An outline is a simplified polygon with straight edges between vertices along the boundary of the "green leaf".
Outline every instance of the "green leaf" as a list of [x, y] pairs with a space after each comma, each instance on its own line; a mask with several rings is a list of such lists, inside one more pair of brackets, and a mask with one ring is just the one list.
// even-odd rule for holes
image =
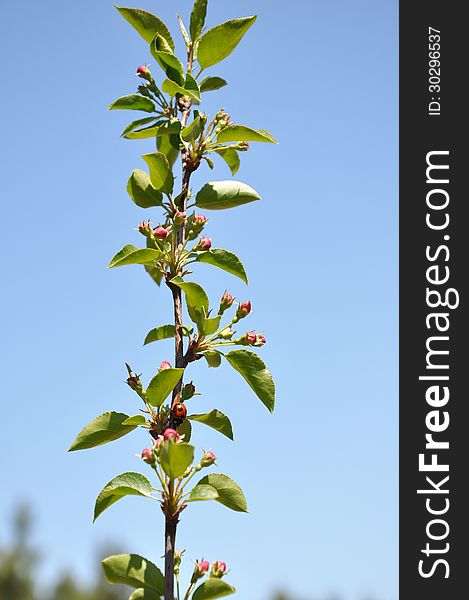
[[191, 423], [188, 419], [184, 419], [184, 420], [181, 424], [176, 427], [177, 431], [181, 436], [184, 435], [184, 442], [189, 442], [191, 438], [192, 428]]
[[138, 588], [130, 595], [129, 600], [160, 600], [160, 594], [159, 594], [153, 590], [146, 588]]
[[179, 154], [179, 135], [171, 135], [169, 136], [163, 136], [157, 137], [157, 147], [158, 151], [162, 153], [166, 156], [171, 167], [173, 166], [177, 159]]
[[94, 515], [94, 521], [110, 506], [125, 496], [132, 495], [152, 497], [152, 487], [150, 481], [141, 474], [133, 472], [128, 472], [119, 475], [111, 480], [103, 489], [98, 496], [95, 504]]
[[203, 355], [207, 361], [209, 367], [213, 367], [215, 368], [220, 366], [221, 362], [221, 354], [217, 351], [207, 351], [203, 353]]
[[207, 76], [199, 84], [201, 92], [214, 91], [219, 89], [227, 85], [227, 81], [222, 78], [214, 76]]
[[240, 486], [227, 476], [223, 474], [208, 474], [199, 481], [197, 485], [209, 485], [215, 488], [218, 494], [216, 501], [235, 511], [242, 512], [248, 512], [246, 501]]
[[226, 596], [235, 593], [236, 589], [225, 581], [217, 578], [209, 578], [194, 591], [194, 593], [191, 600], [212, 600]]
[[210, 335], [216, 332], [219, 328], [220, 324], [221, 316], [214, 316], [216, 317], [209, 318], [205, 318], [203, 321], [203, 333], [206, 335]]
[[103, 444], [113, 441], [129, 433], [135, 429], [136, 425], [123, 425], [124, 421], [129, 418], [127, 414], [108, 411], [97, 417], [82, 429], [68, 450], [73, 451], [91, 448]]
[[233, 368], [240, 373], [255, 393], [268, 409], [272, 413], [275, 405], [275, 386], [271, 374], [259, 356], [253, 352], [243, 349], [238, 350], [234, 350], [224, 355]]
[[239, 168], [240, 164], [240, 159], [237, 149], [228, 147], [223, 149], [219, 149], [215, 151], [217, 154], [223, 158], [229, 167], [232, 175], [235, 175]]
[[196, 196], [196, 205], [203, 209], [220, 210], [235, 207], [261, 199], [255, 190], [246, 184], [241, 182], [227, 180], [229, 181], [220, 181], [210, 182], [204, 185], [199, 191]]
[[174, 44], [170, 32], [165, 24], [158, 17], [151, 13], [141, 9], [120, 7], [116, 6], [117, 9], [124, 18], [133, 26], [146, 42], [150, 43], [157, 33], [163, 36], [174, 52]]
[[178, 368], [167, 368], [157, 373], [150, 383], [146, 391], [146, 398], [149, 403], [154, 406], [160, 406], [171, 392], [182, 377], [184, 369]]
[[209, 485], [205, 485], [197, 485], [192, 489], [189, 498], [186, 500], [189, 502], [199, 501], [216, 500], [220, 497], [217, 491], [213, 486]]
[[129, 139], [145, 139], [153, 137], [165, 136], [179, 133], [180, 128], [180, 124], [170, 123], [167, 121], [159, 121], [153, 125], [127, 132], [123, 132], [120, 136]]
[[141, 425], [145, 425], [147, 421], [144, 415], [139, 414], [130, 417], [123, 421], [123, 425], [134, 425], [138, 426]]
[[201, 38], [198, 46], [197, 57], [200, 66], [205, 69], [219, 62], [229, 56], [241, 40], [247, 31], [253, 24], [256, 20], [256, 16], [249, 16], [228, 21], [217, 26], [206, 32]]
[[149, 208], [155, 206], [162, 206], [162, 193], [155, 188], [151, 183], [150, 176], [145, 172], [139, 169], [134, 169], [127, 183], [127, 192], [137, 206], [144, 208]]
[[149, 98], [136, 94], [131, 94], [119, 98], [111, 104], [109, 105], [108, 109], [111, 110], [121, 109], [132, 110], [139, 110], [147, 112], [156, 112], [156, 107], [153, 101]]
[[236, 255], [224, 249], [215, 248], [202, 252], [198, 253], [196, 260], [199, 262], [206, 263], [217, 267], [229, 273], [238, 277], [247, 284], [248, 282], [247, 276], [243, 265]]
[[160, 270], [155, 267], [147, 265], [144, 265], [145, 270], [156, 284], [159, 286], [163, 277], [163, 275]]
[[[170, 324], [166, 325], [163, 325], [153, 329], [148, 333], [145, 339], [144, 345], [157, 341], [164, 339], [174, 338], [175, 334], [175, 326]], [[182, 330], [183, 335], [190, 337], [192, 328], [183, 325]]]
[[174, 179], [172, 171], [167, 158], [164, 153], [159, 152], [142, 155], [142, 157], [148, 165], [150, 170], [150, 178], [151, 182], [155, 188], [168, 194], [172, 192], [174, 184]]
[[278, 143], [272, 134], [264, 130], [257, 130], [241, 125], [234, 124], [225, 128], [218, 134], [217, 141], [220, 142], [234, 142], [238, 141], [267, 142], [276, 144]]
[[207, 9], [207, 0], [195, 0], [193, 8], [190, 19], [190, 32], [192, 40], [195, 41], [198, 39], [202, 31], [205, 21]]
[[147, 125], [149, 123], [156, 122], [157, 117], [153, 116], [152, 117], [148, 117], [136, 120], [130, 123], [124, 130], [121, 135], [121, 137], [126, 137], [126, 134], [133, 131], [137, 129], [143, 125]]
[[196, 119], [181, 131], [181, 136], [184, 141], [192, 141], [197, 139], [200, 135], [202, 131], [202, 125], [199, 116]]
[[164, 594], [164, 578], [160, 570], [151, 562], [136, 554], [120, 554], [111, 556], [103, 560], [102, 563], [105, 579], [112, 584], [122, 584], [137, 588], [145, 587], [154, 590], [161, 596]]
[[209, 413], [188, 415], [188, 419], [202, 423], [218, 431], [230, 439], [234, 440], [232, 425], [230, 419], [224, 414], [216, 409], [214, 409]]
[[192, 463], [194, 458], [194, 446], [184, 442], [175, 443], [170, 440], [159, 446], [159, 457], [161, 466], [170, 479], [175, 479], [181, 476]]
[[194, 282], [186, 282], [180, 277], [175, 277], [170, 282], [178, 286], [185, 292], [186, 301], [189, 314], [194, 323], [198, 325], [199, 329], [203, 329], [203, 323], [209, 310], [209, 299], [204, 289], [198, 284]]
[[163, 46], [161, 45], [162, 37], [157, 35], [152, 42], [150, 46], [151, 53], [166, 75], [170, 80], [174, 81], [180, 85], [184, 85], [184, 74], [183, 76], [184, 69], [182, 64], [178, 58], [170, 51], [165, 51]]
[[139, 249], [129, 243], [117, 253], [111, 260], [108, 266], [110, 268], [134, 264], [150, 264], [158, 260], [161, 256], [161, 252], [157, 250], [149, 248]]
[[169, 95], [174, 96], [177, 94], [186, 95], [199, 102], [201, 101], [200, 92], [197, 84], [193, 78], [188, 74], [186, 76], [186, 81], [184, 87], [169, 79], [164, 80], [161, 87], [162, 91], [169, 94]]

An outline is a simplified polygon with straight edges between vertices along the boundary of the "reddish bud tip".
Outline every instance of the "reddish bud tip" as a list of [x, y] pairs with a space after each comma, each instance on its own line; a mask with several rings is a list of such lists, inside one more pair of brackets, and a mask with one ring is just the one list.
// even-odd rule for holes
[[209, 451], [205, 452], [200, 462], [201, 466], [204, 467], [208, 467], [214, 464], [217, 458], [213, 452]]
[[147, 237], [149, 237], [152, 235], [153, 231], [150, 220], [146, 221], [145, 222], [144, 220], [139, 223], [138, 228], [139, 232]]
[[257, 339], [257, 334], [254, 332], [256, 331], [250, 330], [252, 331], [248, 331], [245, 335], [246, 340], [250, 345], [254, 345], [256, 343]]
[[208, 561], [204, 560], [198, 563], [197, 564], [197, 568], [200, 574], [205, 574], [210, 569], [210, 565]]
[[238, 151], [246, 151], [248, 150], [250, 146], [248, 142], [244, 141], [242, 141], [238, 143], [237, 147]]
[[159, 239], [167, 239], [165, 238], [169, 235], [169, 231], [160, 225], [156, 228], [154, 230], [154, 235]]
[[153, 464], [155, 461], [155, 457], [153, 451], [147, 448], [144, 448], [141, 453], [141, 456], [142, 460], [148, 464]]
[[174, 441], [175, 442], [179, 441], [180, 437], [176, 430], [172, 429], [173, 428], [169, 428], [164, 431], [164, 432], [163, 436], [165, 441], [170, 440]]
[[176, 211], [176, 212], [173, 217], [174, 221], [174, 222], [176, 225], [180, 225], [184, 223], [186, 218], [186, 213], [181, 211]]
[[210, 249], [212, 244], [210, 239], [203, 237], [201, 238], [200, 238], [195, 248], [196, 250], [205, 251], [209, 250]]
[[206, 221], [207, 223], [207, 218], [205, 215], [199, 214], [201, 215], [195, 214], [194, 213], [193, 219], [193, 223], [200, 226], [201, 225], [205, 225]]
[[172, 368], [172, 366], [170, 362], [166, 360], [164, 360], [160, 365], [160, 366], [158, 370], [159, 372], [163, 370]]
[[137, 76], [148, 81], [152, 80], [151, 79], [151, 73], [147, 66], [142, 66], [137, 67], [137, 73], [136, 71]]
[[257, 334], [257, 338], [255, 343], [254, 346], [258, 347], [262, 346], [266, 343], [266, 339], [264, 335], [262, 334]]
[[249, 301], [239, 304], [236, 314], [237, 319], [241, 319], [247, 316], [251, 311], [251, 303], [252, 302]]
[[223, 562], [218, 561], [212, 564], [211, 576], [218, 578], [221, 578], [226, 572], [227, 568], [225, 563]]

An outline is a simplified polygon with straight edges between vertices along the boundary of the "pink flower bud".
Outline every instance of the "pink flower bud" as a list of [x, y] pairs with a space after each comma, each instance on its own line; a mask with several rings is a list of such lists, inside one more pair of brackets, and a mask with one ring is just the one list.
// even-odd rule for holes
[[201, 466], [204, 467], [208, 467], [214, 464], [216, 460], [216, 457], [213, 452], [209, 451], [205, 452], [200, 462]]
[[169, 428], [164, 431], [164, 432], [163, 436], [165, 441], [170, 440], [176, 442], [180, 440], [180, 437], [176, 430], [172, 429], [173, 428]]
[[160, 226], [154, 229], [154, 235], [159, 239], [167, 239], [165, 238], [169, 235], [169, 231], [160, 225]]
[[172, 368], [172, 366], [170, 362], [166, 360], [164, 360], [160, 365], [159, 369], [158, 367], [158, 372], [162, 371], [163, 370]]
[[236, 314], [237, 319], [241, 319], [247, 316], [251, 311], [251, 303], [252, 302], [249, 301], [239, 304]]
[[237, 148], [238, 151], [246, 151], [248, 150], [250, 146], [248, 142], [244, 141], [242, 141], [238, 143]]
[[255, 343], [253, 345], [257, 347], [263, 346], [266, 342], [266, 339], [264, 335], [262, 334], [257, 334], [257, 338]]
[[200, 238], [198, 242], [194, 248], [195, 251], [208, 251], [211, 247], [211, 240], [207, 238], [203, 237], [201, 238]]
[[245, 335], [246, 340], [250, 345], [254, 345], [256, 343], [257, 339], [257, 334], [254, 332], [256, 331], [250, 330], [252, 331], [248, 331]]
[[196, 214], [194, 214], [193, 219], [193, 223], [194, 225], [203, 226], [207, 221], [208, 220], [206, 216], [201, 214], [200, 215]]
[[226, 568], [227, 570], [226, 564], [223, 562], [218, 561], [212, 564], [211, 575], [212, 577], [221, 578], [226, 572]]
[[235, 298], [230, 294], [226, 291], [225, 291], [222, 296], [220, 302], [219, 311], [219, 315], [223, 314], [227, 309], [231, 307], [233, 303]]
[[155, 458], [153, 451], [147, 448], [143, 448], [141, 455], [142, 460], [148, 464], [154, 464], [156, 459]]
[[151, 80], [151, 74], [149, 69], [145, 66], [139, 66], [136, 73], [138, 77], [145, 79], [149, 81]]
[[197, 568], [200, 574], [205, 574], [210, 569], [210, 565], [208, 561], [204, 560], [202, 561], [197, 563]]

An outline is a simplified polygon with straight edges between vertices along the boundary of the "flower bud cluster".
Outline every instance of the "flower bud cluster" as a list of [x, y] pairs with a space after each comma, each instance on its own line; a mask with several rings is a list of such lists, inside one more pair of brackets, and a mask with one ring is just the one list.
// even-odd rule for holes
[[211, 569], [209, 561], [204, 560], [195, 563], [195, 568], [191, 579], [191, 583], [194, 583], [208, 573], [210, 578], [221, 578], [225, 575], [227, 571], [227, 567], [225, 563], [220, 561], [213, 562]]
[[239, 345], [259, 347], [262, 346], [266, 343], [266, 337], [262, 334], [258, 334], [253, 330], [246, 332], [243, 336], [233, 341]]

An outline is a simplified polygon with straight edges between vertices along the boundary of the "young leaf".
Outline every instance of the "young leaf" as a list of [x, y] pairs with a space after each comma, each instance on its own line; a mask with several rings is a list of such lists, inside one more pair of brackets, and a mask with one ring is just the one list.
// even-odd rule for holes
[[124, 130], [121, 135], [121, 137], [126, 137], [126, 134], [135, 130], [144, 125], [148, 125], [149, 123], [156, 122], [157, 117], [155, 116], [151, 116], [153, 117], [148, 117], [136, 120], [130, 123]]
[[234, 350], [224, 355], [232, 367], [240, 373], [255, 393], [268, 409], [272, 413], [275, 405], [275, 386], [271, 374], [259, 356], [253, 352], [243, 349], [238, 350]]
[[173, 51], [174, 51], [174, 44], [170, 32], [165, 24], [156, 16], [149, 12], [140, 9], [120, 7], [116, 6], [117, 9], [120, 13], [137, 31], [148, 44], [152, 41], [156, 34], [163, 36]]
[[129, 433], [135, 429], [137, 425], [124, 425], [125, 420], [129, 418], [127, 414], [109, 411], [97, 417], [82, 429], [68, 450], [73, 451], [91, 448], [103, 444], [113, 441]]
[[167, 158], [162, 152], [156, 152], [158, 153], [153, 153], [142, 155], [142, 157], [148, 165], [150, 170], [150, 178], [151, 182], [155, 188], [168, 194], [172, 192], [174, 184], [174, 179], [172, 171]]
[[202, 31], [205, 21], [207, 9], [207, 0], [195, 0], [193, 8], [190, 19], [190, 32], [192, 40], [195, 41], [198, 39]]
[[160, 570], [151, 562], [136, 554], [121, 554], [111, 556], [103, 560], [102, 563], [105, 579], [112, 584], [122, 584], [130, 586], [134, 588], [148, 588], [154, 590], [161, 596], [164, 594], [164, 578]]
[[144, 345], [164, 339], [174, 338], [175, 334], [175, 326], [170, 324], [166, 325], [163, 325], [151, 330], [147, 335], [144, 341]]
[[161, 257], [161, 253], [158, 250], [149, 248], [139, 249], [129, 243], [117, 253], [111, 260], [108, 266], [110, 268], [134, 264], [150, 264], [156, 261]]
[[218, 431], [227, 437], [232, 440], [234, 439], [232, 427], [230, 420], [226, 415], [214, 408], [210, 413], [188, 415], [188, 419], [202, 423]]
[[146, 398], [149, 404], [157, 407], [161, 405], [179, 381], [185, 369], [177, 368], [168, 368], [160, 371], [151, 381], [146, 391]]
[[191, 600], [214, 600], [235, 593], [236, 589], [225, 581], [217, 578], [209, 578], [194, 591], [194, 593]]
[[174, 96], [177, 94], [186, 95], [199, 102], [201, 101], [200, 92], [197, 85], [193, 85], [194, 80], [190, 75], [186, 75], [186, 79], [185, 86], [179, 85], [175, 82], [169, 79], [164, 80], [161, 88], [163, 92], [167, 93], [172, 96]]
[[213, 210], [222, 210], [242, 205], [260, 199], [260, 197], [255, 190], [246, 184], [236, 181], [222, 181], [210, 182], [204, 185], [199, 191], [196, 196], [196, 205], [201, 208]]
[[204, 318], [202, 327], [204, 335], [210, 335], [214, 333], [219, 329], [220, 325], [221, 316], [217, 316], [209, 318]]
[[209, 485], [216, 489], [219, 497], [214, 500], [235, 511], [242, 512], [248, 512], [246, 501], [240, 486], [227, 476], [223, 474], [208, 474], [199, 481], [197, 485]]
[[111, 110], [121, 109], [132, 110], [139, 110], [147, 112], [156, 112], [156, 107], [153, 101], [149, 98], [136, 94], [131, 94], [119, 98], [111, 104], [109, 105], [108, 109]]
[[192, 429], [191, 422], [186, 418], [181, 424], [176, 427], [177, 431], [181, 437], [184, 435], [184, 442], [189, 442], [191, 438]]
[[126, 139], [144, 139], [168, 135], [177, 134], [180, 128], [180, 124], [170, 123], [166, 121], [160, 121], [149, 126], [134, 130], [122, 134], [120, 135]]
[[240, 164], [240, 160], [238, 152], [235, 148], [226, 147], [226, 148], [216, 150], [216, 153], [223, 158], [229, 167], [232, 175], [235, 175], [239, 168]]
[[195, 118], [190, 124], [181, 131], [181, 138], [185, 141], [189, 142], [197, 139], [200, 135], [202, 131], [202, 125], [199, 117]]
[[145, 425], [147, 421], [144, 415], [139, 414], [130, 417], [123, 421], [123, 425], [137, 425], [137, 426], [141, 425]]
[[220, 366], [221, 362], [221, 355], [219, 352], [215, 351], [207, 351], [203, 353], [203, 355], [207, 361], [209, 367], [213, 367], [215, 368]]
[[189, 49], [191, 41], [189, 35], [182, 19], [178, 14], [177, 16], [180, 28], [186, 47], [187, 51]]
[[267, 142], [276, 144], [278, 143], [272, 134], [264, 130], [257, 130], [241, 125], [230, 125], [222, 130], [218, 135], [217, 140], [219, 142], [233, 142], [240, 141]]
[[155, 206], [162, 206], [162, 193], [152, 186], [149, 175], [145, 172], [139, 169], [134, 169], [127, 183], [127, 192], [137, 206], [144, 208], [149, 208]]
[[[175, 334], [175, 326], [170, 324], [166, 325], [163, 325], [153, 329], [148, 333], [145, 339], [144, 345], [157, 341], [164, 339], [174, 338]], [[190, 336], [193, 329], [187, 326], [182, 326], [182, 332], [184, 336]]]
[[184, 281], [181, 277], [175, 277], [170, 282], [184, 290], [189, 314], [192, 320], [197, 324], [199, 328], [203, 328], [203, 322], [209, 310], [209, 299], [204, 289], [197, 283]]
[[184, 442], [175, 443], [168, 441], [165, 443], [160, 445], [159, 456], [161, 466], [170, 479], [175, 479], [181, 476], [192, 463], [194, 458], [194, 446]]
[[221, 24], [207, 31], [201, 38], [198, 46], [197, 57], [200, 66], [205, 69], [219, 62], [231, 54], [249, 28], [252, 26], [256, 19], [256, 16], [250, 16], [231, 20]]
[[247, 284], [248, 282], [247, 276], [243, 265], [236, 255], [224, 249], [215, 248], [202, 252], [198, 253], [196, 260], [199, 262], [206, 263], [217, 267], [229, 273], [238, 277]]
[[95, 504], [94, 515], [94, 522], [100, 514], [110, 506], [125, 496], [130, 495], [146, 496], [151, 498], [152, 488], [150, 481], [141, 474], [133, 472], [126, 472], [112, 479], [103, 489], [98, 496]]
[[227, 81], [222, 78], [214, 76], [207, 76], [199, 84], [201, 92], [214, 91], [219, 89], [227, 85]]
[[192, 488], [189, 498], [186, 500], [189, 502], [199, 501], [216, 500], [219, 498], [218, 492], [214, 487], [210, 485], [198, 484]]
[[129, 600], [160, 600], [160, 594], [159, 594], [153, 590], [146, 588], [138, 588], [129, 596]]

